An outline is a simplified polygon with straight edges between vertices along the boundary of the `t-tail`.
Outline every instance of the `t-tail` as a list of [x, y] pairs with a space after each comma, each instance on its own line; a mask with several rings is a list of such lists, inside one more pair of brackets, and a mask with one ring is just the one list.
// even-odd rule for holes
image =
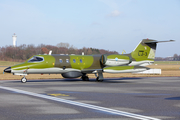
[[138, 45], [133, 52], [131, 52], [132, 62], [130, 65], [131, 65], [135, 66], [133, 65], [144, 66], [149, 65], [153, 63], [154, 63], [155, 55], [156, 51], [157, 43], [164, 42], [170, 42], [175, 40], [161, 41], [160, 41], [149, 39], [143, 39]]
[[105, 66], [103, 69], [104, 72], [113, 73], [125, 73], [130, 72], [128, 73], [136, 72], [140, 72], [150, 69], [146, 67], [143, 66], [152, 65], [150, 64], [154, 63], [155, 55], [157, 44], [157, 43], [164, 42], [170, 42], [175, 40], [161, 41], [160, 41], [149, 39], [143, 39], [138, 45], [135, 49], [134, 51], [129, 54], [125, 54], [117, 55], [119, 54], [107, 55], [102, 55], [101, 59], [101, 63]]

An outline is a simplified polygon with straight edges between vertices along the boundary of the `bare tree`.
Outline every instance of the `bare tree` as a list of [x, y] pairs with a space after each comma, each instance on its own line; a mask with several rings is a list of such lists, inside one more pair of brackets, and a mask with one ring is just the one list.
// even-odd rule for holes
[[173, 57], [175, 61], [179, 60], [179, 56], [176, 54], [175, 53]]
[[42, 47], [44, 48], [41, 48], [42, 53], [47, 54], [49, 53], [49, 51], [46, 47]]
[[117, 54], [117, 52], [115, 51], [103, 50], [105, 49], [88, 48], [84, 47], [80, 49], [78, 49], [72, 45], [70, 47], [69, 43], [58, 43], [57, 46], [41, 44], [37, 46], [32, 45], [34, 44], [29, 45], [25, 45], [25, 44], [15, 47], [11, 46], [0, 47], [0, 60], [11, 61], [17, 61], [21, 62], [26, 60], [32, 56], [34, 55], [41, 54], [48, 54], [50, 49], [51, 51], [52, 49], [53, 54], [82, 54], [83, 51], [85, 55], [96, 54], [108, 54], [112, 53], [113, 54]]
[[87, 54], [87, 55], [91, 55], [92, 54], [92, 50], [89, 48], [88, 47]]

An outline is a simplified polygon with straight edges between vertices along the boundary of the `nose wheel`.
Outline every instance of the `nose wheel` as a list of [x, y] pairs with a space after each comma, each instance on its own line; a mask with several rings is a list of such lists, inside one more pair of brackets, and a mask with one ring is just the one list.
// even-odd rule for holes
[[27, 81], [26, 77], [24, 76], [21, 80], [22, 83], [26, 83]]

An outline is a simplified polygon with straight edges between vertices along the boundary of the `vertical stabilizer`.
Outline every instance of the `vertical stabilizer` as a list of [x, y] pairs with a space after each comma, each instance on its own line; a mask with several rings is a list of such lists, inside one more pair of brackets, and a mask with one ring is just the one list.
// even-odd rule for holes
[[139, 65], [143, 66], [151, 64], [154, 62], [155, 56], [156, 51], [157, 43], [162, 42], [170, 42], [174, 40], [164, 41], [160, 41], [149, 39], [143, 39], [138, 45], [135, 49], [131, 54], [132, 60], [133, 58], [133, 62], [134, 64], [132, 65]]
[[132, 58], [133, 58], [139, 61], [140, 59], [140, 61], [143, 60], [153, 60], [155, 59], [155, 55], [157, 43], [156, 40], [144, 39], [140, 42], [140, 43], [131, 54]]

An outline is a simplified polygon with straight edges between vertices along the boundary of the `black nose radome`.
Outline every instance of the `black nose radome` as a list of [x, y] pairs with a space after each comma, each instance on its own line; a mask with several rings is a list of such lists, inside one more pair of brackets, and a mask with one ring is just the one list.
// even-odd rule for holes
[[11, 67], [7, 67], [9, 68], [4, 69], [4, 72], [9, 73], [11, 73]]

